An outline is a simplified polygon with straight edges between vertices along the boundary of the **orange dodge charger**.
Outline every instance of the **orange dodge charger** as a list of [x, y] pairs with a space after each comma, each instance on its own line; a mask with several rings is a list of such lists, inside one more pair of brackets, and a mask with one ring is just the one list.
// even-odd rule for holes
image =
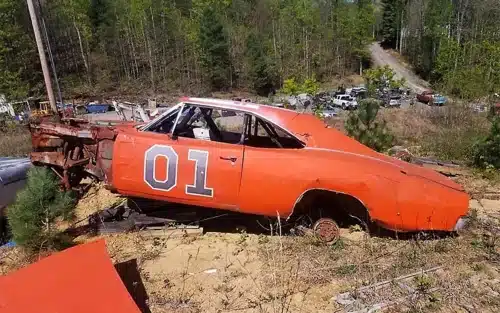
[[378, 153], [336, 130], [328, 127], [319, 119], [312, 115], [285, 109], [245, 102], [195, 98], [182, 98], [181, 102], [146, 124], [126, 122], [109, 125], [95, 125], [78, 119], [69, 119], [60, 124], [46, 123], [31, 125], [32, 138], [34, 149], [30, 159], [36, 164], [50, 166], [58, 173], [68, 188], [78, 184], [83, 177], [90, 176], [105, 181], [110, 189], [123, 195], [288, 219], [307, 215], [316, 229], [326, 231], [327, 236], [338, 229], [334, 221], [342, 216], [349, 216], [393, 230], [409, 232], [416, 231], [454, 231], [462, 227], [468, 210], [468, 196], [460, 185], [431, 170]]

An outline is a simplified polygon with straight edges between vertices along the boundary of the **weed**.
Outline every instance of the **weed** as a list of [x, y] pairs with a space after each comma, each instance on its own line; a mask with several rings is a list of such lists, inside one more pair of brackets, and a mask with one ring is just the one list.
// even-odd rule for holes
[[335, 251], [340, 251], [345, 249], [345, 243], [343, 239], [342, 241], [342, 237], [335, 242], [335, 243], [330, 246], [331, 249]]
[[468, 217], [468, 223], [469, 225], [473, 225], [477, 224], [478, 220], [478, 212], [476, 208], [472, 208], [469, 210]]
[[471, 267], [474, 271], [479, 272], [485, 271], [486, 270], [486, 266], [482, 263], [475, 263], [471, 265]]
[[249, 236], [245, 230], [242, 230], [238, 239], [236, 243], [238, 244], [236, 245], [244, 245], [246, 244], [246, 240], [250, 237]]
[[351, 233], [355, 232], [359, 232], [363, 231], [363, 228], [358, 224], [353, 224], [355, 225], [350, 225], [349, 228], [349, 232]]
[[258, 243], [261, 244], [265, 244], [269, 243], [269, 237], [263, 234], [259, 234], [258, 239]]
[[434, 248], [433, 250], [438, 253], [447, 253], [451, 251], [452, 249], [451, 244], [452, 244], [450, 240], [444, 239], [440, 240], [437, 240], [436, 244], [435, 242]]
[[357, 265], [353, 264], [349, 264], [345, 265], [342, 265], [338, 267], [335, 269], [335, 273], [341, 276], [345, 276], [350, 275], [356, 273], [358, 269]]
[[423, 274], [424, 275], [419, 275], [414, 278], [414, 279], [416, 286], [417, 291], [418, 291], [421, 293], [425, 293], [431, 288], [433, 284], [433, 280], [428, 276]]

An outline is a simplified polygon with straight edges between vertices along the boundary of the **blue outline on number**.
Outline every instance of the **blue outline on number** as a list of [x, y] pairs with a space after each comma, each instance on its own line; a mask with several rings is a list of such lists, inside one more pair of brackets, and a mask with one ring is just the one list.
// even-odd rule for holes
[[[178, 167], [178, 161], [179, 157], [177, 153], [171, 146], [156, 144], [147, 149], [144, 155], [144, 166], [143, 179], [146, 184], [151, 188], [155, 190], [164, 191], [169, 191], [173, 189], [177, 185]], [[169, 148], [176, 156], [175, 168], [175, 172], [174, 183], [171, 187], [167, 189], [161, 188], [156, 188], [151, 185], [146, 178], [147, 174], [147, 167], [148, 159], [146, 156], [150, 151], [157, 147]], [[167, 176], [166, 180], [162, 182], [155, 179], [156, 167], [156, 160], [159, 155], [166, 157], [167, 162], [166, 166], [168, 172], [169, 167], [171, 161], [169, 157], [163, 154], [156, 154], [153, 159], [153, 174], [152, 176], [155, 181], [160, 183], [164, 183], [168, 181], [168, 173], [167, 171]]]
[[[215, 189], [207, 187], [208, 166], [209, 156], [209, 152], [205, 150], [189, 149], [188, 152], [188, 160], [190, 161], [194, 161], [195, 163], [194, 176], [194, 184], [192, 185], [186, 185], [185, 188], [185, 193], [189, 195], [193, 195], [211, 198], [213, 198], [214, 190]], [[210, 191], [211, 193], [210, 195], [206, 195], [197, 193], [192, 193], [188, 192], [188, 187], [190, 187], [195, 188], [197, 185], [197, 181], [198, 159], [194, 159], [190, 158], [190, 151], [194, 151], [206, 154], [205, 174], [204, 177], [203, 188]]]

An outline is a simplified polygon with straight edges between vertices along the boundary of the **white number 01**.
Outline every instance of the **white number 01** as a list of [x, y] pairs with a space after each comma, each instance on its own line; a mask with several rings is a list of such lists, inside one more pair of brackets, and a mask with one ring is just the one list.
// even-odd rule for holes
[[[179, 159], [178, 155], [171, 146], [161, 145], [154, 145], [146, 151], [144, 165], [144, 180], [150, 187], [156, 190], [169, 191], [173, 189], [177, 185], [178, 163]], [[188, 149], [188, 160], [195, 162], [194, 184], [185, 186], [185, 192], [186, 194], [210, 197], [213, 197], [213, 188], [208, 188], [206, 185], [208, 160], [209, 155], [208, 151]], [[162, 180], [156, 178], [155, 170], [157, 159], [162, 157], [165, 158], [167, 163], [166, 167], [167, 169], [166, 178]]]

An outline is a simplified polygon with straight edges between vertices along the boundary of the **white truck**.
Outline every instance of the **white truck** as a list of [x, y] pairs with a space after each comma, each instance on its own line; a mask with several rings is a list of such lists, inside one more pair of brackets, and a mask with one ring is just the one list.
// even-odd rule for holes
[[336, 95], [333, 101], [333, 102], [335, 106], [340, 107], [345, 110], [357, 109], [358, 105], [357, 101], [352, 96], [344, 94], [341, 95]]

